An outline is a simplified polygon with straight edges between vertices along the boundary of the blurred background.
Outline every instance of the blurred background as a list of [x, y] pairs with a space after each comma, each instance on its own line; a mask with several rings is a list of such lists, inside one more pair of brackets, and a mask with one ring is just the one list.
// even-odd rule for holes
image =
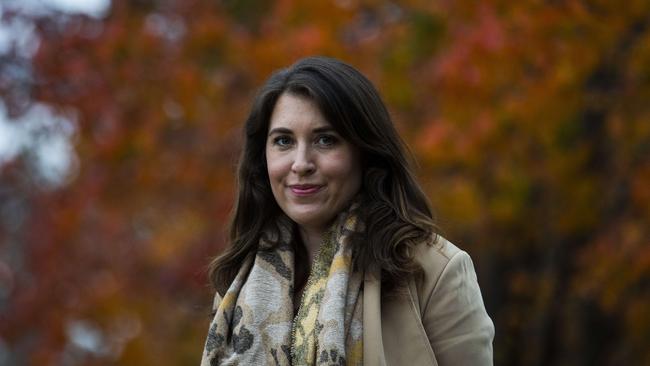
[[646, 0], [519, 0], [403, 0], [260, 1], [252, 0], [0, 0], [0, 365], [191, 365], [199, 362], [208, 325], [212, 291], [206, 279], [206, 265], [223, 247], [227, 217], [233, 201], [235, 164], [241, 145], [240, 129], [255, 91], [273, 71], [307, 55], [320, 54], [341, 58], [363, 71], [379, 88], [398, 127], [419, 162], [417, 172], [435, 208], [442, 234], [469, 252], [474, 259], [486, 306], [496, 325], [495, 365], [650, 365], [650, 3]]

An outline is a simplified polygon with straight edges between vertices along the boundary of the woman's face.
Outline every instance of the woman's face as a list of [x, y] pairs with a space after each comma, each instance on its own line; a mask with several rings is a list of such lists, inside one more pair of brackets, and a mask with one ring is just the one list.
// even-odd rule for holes
[[285, 93], [279, 98], [274, 108], [270, 121], [266, 144], [266, 160], [269, 179], [273, 194], [280, 208], [294, 221], [306, 229], [324, 230], [340, 211], [344, 209], [359, 190], [361, 183], [361, 167], [359, 150], [339, 135], [321, 113], [317, 106], [308, 98]]

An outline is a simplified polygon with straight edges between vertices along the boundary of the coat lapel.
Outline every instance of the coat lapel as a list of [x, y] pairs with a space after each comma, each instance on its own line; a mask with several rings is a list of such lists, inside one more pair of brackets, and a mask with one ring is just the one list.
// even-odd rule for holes
[[366, 272], [364, 278], [363, 303], [363, 360], [364, 366], [386, 366], [386, 361], [384, 355], [383, 348], [381, 322], [380, 281], [379, 275]]
[[408, 287], [404, 289], [402, 294], [381, 301], [381, 281], [379, 275], [366, 275], [364, 280], [363, 325], [363, 341], [364, 353], [363, 358], [365, 366], [378, 365], [426, 365], [437, 366], [437, 362], [425, 330], [422, 324], [417, 296], [417, 290], [414, 281], [409, 281]]

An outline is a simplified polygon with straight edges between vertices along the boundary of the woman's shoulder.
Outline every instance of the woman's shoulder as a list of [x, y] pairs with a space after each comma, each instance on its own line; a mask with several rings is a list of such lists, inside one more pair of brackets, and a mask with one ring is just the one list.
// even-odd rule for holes
[[416, 277], [415, 284], [417, 288], [420, 299], [421, 305], [426, 306], [430, 297], [436, 290], [447, 286], [450, 282], [462, 281], [467, 280], [472, 281], [476, 281], [476, 276], [473, 264], [470, 257], [467, 253], [445, 238], [437, 234], [433, 243], [423, 243], [415, 246], [413, 259], [421, 266], [422, 270], [420, 275]]
[[425, 273], [430, 276], [442, 271], [449, 263], [453, 258], [462, 253], [466, 254], [465, 252], [442, 236], [437, 234], [436, 234], [430, 242], [417, 244], [414, 248], [414, 253], [413, 257], [417, 264], [421, 266]]
[[423, 267], [422, 275], [417, 277], [411, 283], [412, 289], [414, 305], [419, 308], [422, 322], [439, 364], [454, 365], [492, 365], [492, 342], [494, 335], [494, 326], [485, 309], [475, 270], [470, 256], [464, 251], [441, 236], [433, 245], [427, 244], [417, 246], [414, 258]]

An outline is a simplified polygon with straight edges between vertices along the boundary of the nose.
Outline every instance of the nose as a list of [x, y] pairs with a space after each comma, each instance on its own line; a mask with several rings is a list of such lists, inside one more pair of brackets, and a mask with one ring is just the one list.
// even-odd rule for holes
[[300, 176], [305, 176], [310, 174], [314, 172], [316, 167], [312, 157], [312, 153], [309, 148], [303, 145], [298, 147], [295, 152], [293, 163], [291, 168], [292, 172]]

